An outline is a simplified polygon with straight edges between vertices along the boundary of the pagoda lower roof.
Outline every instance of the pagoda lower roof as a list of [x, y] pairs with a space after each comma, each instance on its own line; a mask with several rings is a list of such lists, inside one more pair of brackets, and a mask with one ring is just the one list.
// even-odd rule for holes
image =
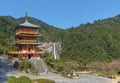
[[32, 43], [24, 42], [15, 43], [18, 45], [26, 45], [24, 44], [31, 45], [41, 45], [43, 43]]
[[14, 51], [13, 52], [9, 52], [9, 54], [15, 55], [22, 54], [34, 54], [32, 55], [37, 54], [44, 54], [45, 52], [44, 51], [32, 52], [27, 52], [23, 53], [25, 52]]
[[31, 35], [25, 34], [19, 34], [15, 36], [28, 36], [39, 37], [41, 36], [41, 34], [37, 35], [33, 35], [29, 34]]

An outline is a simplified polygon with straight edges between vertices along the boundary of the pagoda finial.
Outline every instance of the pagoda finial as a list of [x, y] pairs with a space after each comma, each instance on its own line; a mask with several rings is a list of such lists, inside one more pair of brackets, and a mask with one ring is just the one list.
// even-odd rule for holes
[[26, 9], [26, 21], [25, 19], [26, 23], [28, 19], [28, 9]]

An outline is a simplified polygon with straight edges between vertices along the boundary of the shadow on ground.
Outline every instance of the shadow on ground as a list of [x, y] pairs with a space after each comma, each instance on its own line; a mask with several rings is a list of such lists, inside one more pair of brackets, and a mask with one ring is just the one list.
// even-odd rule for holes
[[6, 58], [2, 56], [0, 56], [0, 67], [1, 65], [0, 72], [0, 83], [8, 83], [6, 82], [8, 78], [7, 74], [8, 76], [8, 73], [16, 70], [13, 66], [14, 65], [10, 65], [9, 60]]

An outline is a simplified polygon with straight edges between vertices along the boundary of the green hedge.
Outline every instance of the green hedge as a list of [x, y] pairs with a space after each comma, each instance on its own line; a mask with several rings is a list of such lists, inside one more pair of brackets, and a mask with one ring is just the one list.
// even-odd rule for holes
[[54, 83], [56, 82], [48, 79], [35, 79], [37, 80], [33, 80], [33, 83], [35, 82], [38, 83]]
[[36, 83], [34, 82], [39, 83], [56, 83], [54, 81], [47, 79], [41, 79], [29, 80], [31, 79], [25, 76], [22, 76], [18, 78], [14, 77], [15, 76], [10, 76], [8, 79], [7, 83]]
[[25, 77], [27, 76], [22, 76], [18, 78], [14, 77], [15, 76], [10, 76], [8, 79], [7, 83], [32, 83], [30, 79], [31, 78]]

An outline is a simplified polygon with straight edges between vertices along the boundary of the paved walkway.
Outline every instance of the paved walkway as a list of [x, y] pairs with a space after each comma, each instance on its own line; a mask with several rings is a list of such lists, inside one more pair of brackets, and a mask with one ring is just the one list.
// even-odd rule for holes
[[86, 75], [82, 74], [78, 77], [80, 78], [74, 79], [68, 79], [61, 76], [57, 74], [49, 72], [48, 74], [46, 73], [40, 73], [42, 74], [35, 76], [37, 75], [33, 75], [22, 73], [13, 68], [11, 65], [7, 64], [7, 61], [4, 59], [0, 57], [0, 64], [2, 67], [0, 70], [0, 83], [6, 83], [8, 76], [17, 76], [15, 77], [23, 76], [27, 76], [32, 79], [44, 78], [53, 80], [57, 83], [112, 83], [112, 81], [110, 79], [96, 76]]
[[111, 79], [106, 78], [102, 77], [95, 76], [82, 74], [78, 77], [80, 78], [72, 79], [65, 78], [57, 74], [49, 72], [48, 74], [44, 73], [40, 73], [42, 74], [36, 76], [34, 75], [26, 74], [18, 72], [16, 72], [12, 71], [14, 72], [10, 72], [6, 75], [11, 76], [26, 76], [32, 79], [45, 78], [53, 80], [57, 83], [112, 83]]

